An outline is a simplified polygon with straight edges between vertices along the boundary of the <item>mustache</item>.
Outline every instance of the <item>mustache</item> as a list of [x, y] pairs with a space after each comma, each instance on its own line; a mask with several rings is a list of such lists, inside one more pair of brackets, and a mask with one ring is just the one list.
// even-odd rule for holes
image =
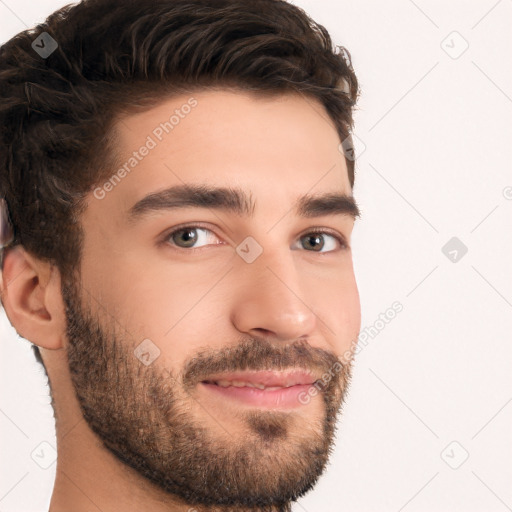
[[331, 371], [335, 365], [343, 365], [348, 372], [348, 365], [337, 357], [334, 352], [312, 347], [306, 340], [299, 340], [287, 345], [253, 337], [243, 339], [235, 345], [213, 350], [208, 349], [202, 350], [186, 361], [182, 374], [182, 384], [185, 390], [190, 390], [213, 374], [246, 370], [253, 371], [263, 370], [280, 371], [294, 368], [306, 370], [318, 375]]

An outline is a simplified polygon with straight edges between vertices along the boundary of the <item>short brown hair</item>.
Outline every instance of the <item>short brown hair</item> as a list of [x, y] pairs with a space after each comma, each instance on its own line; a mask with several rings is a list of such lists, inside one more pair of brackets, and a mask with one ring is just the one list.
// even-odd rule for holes
[[[0, 48], [0, 197], [5, 197], [14, 229], [14, 244], [21, 244], [30, 253], [57, 266], [65, 280], [78, 271], [84, 234], [79, 224], [85, 197], [95, 186], [111, 176], [115, 166], [115, 154], [111, 128], [117, 115], [153, 105], [174, 94], [209, 88], [237, 88], [263, 94], [297, 92], [320, 101], [334, 122], [341, 141], [347, 139], [353, 124], [352, 111], [358, 96], [358, 83], [347, 51], [341, 46], [334, 47], [326, 29], [312, 20], [303, 10], [283, 0], [84, 0], [79, 4], [65, 7], [50, 15], [44, 23], [18, 34]], [[45, 31], [59, 46], [46, 58], [35, 51], [33, 43]], [[350, 185], [354, 185], [354, 160], [347, 157]]]

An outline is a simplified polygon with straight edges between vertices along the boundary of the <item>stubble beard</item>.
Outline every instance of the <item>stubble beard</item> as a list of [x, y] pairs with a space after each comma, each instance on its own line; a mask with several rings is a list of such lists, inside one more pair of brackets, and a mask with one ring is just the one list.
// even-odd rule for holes
[[[90, 428], [115, 457], [169, 495], [170, 500], [194, 507], [198, 511], [289, 511], [291, 503], [311, 490], [324, 470], [333, 447], [337, 417], [342, 407], [351, 378], [352, 360], [344, 361], [339, 372], [330, 379], [314, 399], [323, 401], [323, 413], [307, 422], [283, 411], [250, 409], [240, 413], [239, 418], [245, 426], [245, 436], [232, 435], [229, 425], [206, 413], [199, 416], [191, 410], [191, 406], [204, 411], [192, 392], [203, 377], [221, 370], [306, 368], [326, 372], [340, 366], [340, 360], [331, 352], [313, 348], [304, 341], [278, 346], [263, 339], [244, 339], [236, 345], [216, 352], [206, 351], [194, 354], [178, 376], [154, 363], [146, 367], [134, 356], [133, 349], [138, 343], [118, 334], [115, 319], [103, 320], [93, 317], [81, 302], [77, 285], [68, 283], [63, 285], [63, 297], [66, 307], [69, 369], [76, 396], [85, 420]], [[301, 421], [305, 424], [301, 430], [296, 423]]]

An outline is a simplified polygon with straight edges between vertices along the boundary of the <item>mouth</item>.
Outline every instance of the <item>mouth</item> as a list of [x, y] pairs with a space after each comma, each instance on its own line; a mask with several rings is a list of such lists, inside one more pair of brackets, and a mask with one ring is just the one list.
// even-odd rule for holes
[[301, 370], [285, 371], [260, 371], [254, 372], [246, 371], [242, 372], [224, 373], [213, 375], [201, 382], [201, 386], [208, 392], [224, 399], [228, 398], [236, 402], [247, 405], [268, 408], [290, 408], [303, 406], [311, 401], [303, 399], [317, 380], [311, 373]]

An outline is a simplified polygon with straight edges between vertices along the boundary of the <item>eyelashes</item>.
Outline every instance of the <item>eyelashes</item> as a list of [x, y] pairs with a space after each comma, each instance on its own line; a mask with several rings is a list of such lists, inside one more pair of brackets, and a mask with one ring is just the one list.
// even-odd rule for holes
[[[207, 243], [198, 247], [196, 243], [203, 243], [209, 239], [215, 238], [220, 239], [212, 230], [200, 224], [188, 224], [173, 228], [171, 231], [167, 232], [163, 238], [162, 243], [166, 244], [179, 251], [191, 251], [200, 250], [211, 245], [223, 245], [223, 242], [219, 242]], [[298, 237], [298, 244], [303, 239], [310, 237], [309, 243], [313, 237], [312, 250], [305, 249], [303, 245], [300, 247], [309, 252], [321, 254], [333, 253], [350, 249], [349, 245], [344, 236], [335, 231], [321, 227], [314, 227], [309, 229]], [[184, 240], [176, 236], [181, 234], [187, 234]], [[333, 243], [329, 243], [329, 238], [335, 241], [333, 249]], [[314, 248], [319, 246], [320, 250]], [[323, 249], [327, 246], [327, 251]], [[178, 245], [182, 243], [185, 245]]]

